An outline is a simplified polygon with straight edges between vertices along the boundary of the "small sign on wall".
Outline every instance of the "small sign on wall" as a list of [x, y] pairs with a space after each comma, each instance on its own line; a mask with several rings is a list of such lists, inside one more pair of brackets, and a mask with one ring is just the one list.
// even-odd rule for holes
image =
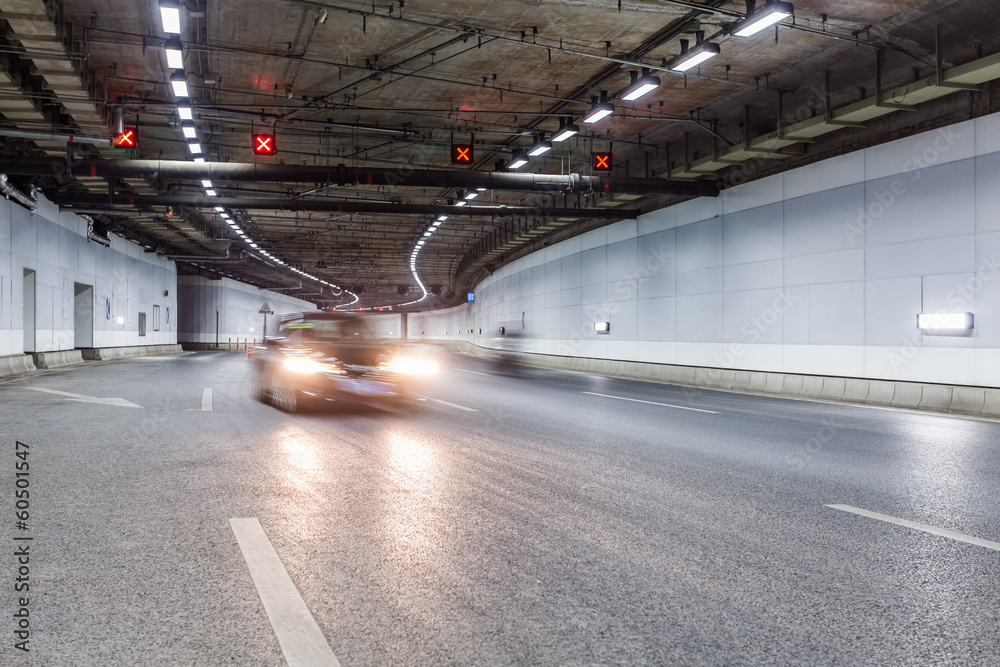
[[111, 300], [110, 298], [106, 298], [105, 310], [106, 312], [106, 320], [111, 320], [112, 315]]

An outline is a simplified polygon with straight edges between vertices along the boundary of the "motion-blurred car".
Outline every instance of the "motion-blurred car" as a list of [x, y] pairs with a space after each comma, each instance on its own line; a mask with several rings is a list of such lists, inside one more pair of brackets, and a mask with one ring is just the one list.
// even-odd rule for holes
[[342, 401], [350, 403], [389, 404], [407, 400], [421, 379], [437, 372], [437, 366], [433, 361], [403, 354], [399, 346], [376, 339], [360, 316], [349, 313], [327, 312], [309, 312], [283, 316], [278, 337], [267, 338], [253, 356], [255, 366], [254, 393], [259, 400], [270, 403], [283, 410], [293, 412], [301, 408], [305, 402]]

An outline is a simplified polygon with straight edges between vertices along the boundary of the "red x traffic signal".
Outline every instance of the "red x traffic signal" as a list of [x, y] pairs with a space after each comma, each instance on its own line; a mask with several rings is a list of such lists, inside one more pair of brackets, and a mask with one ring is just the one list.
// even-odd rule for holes
[[593, 171], [608, 172], [612, 171], [613, 163], [613, 152], [595, 152], [593, 155], [592, 167]]
[[275, 136], [272, 134], [253, 134], [253, 153], [257, 155], [273, 155], [277, 152], [276, 147]]
[[452, 144], [451, 149], [451, 160], [452, 164], [472, 164], [474, 157], [474, 153], [473, 144], [469, 143], [464, 143], [460, 144]]
[[124, 127], [122, 133], [117, 136], [114, 141], [115, 148], [130, 149], [138, 148], [138, 135], [136, 127]]

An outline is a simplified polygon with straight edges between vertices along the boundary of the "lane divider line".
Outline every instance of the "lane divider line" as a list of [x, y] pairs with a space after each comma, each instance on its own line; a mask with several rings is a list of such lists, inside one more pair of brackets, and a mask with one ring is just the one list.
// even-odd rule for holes
[[454, 368], [454, 370], [466, 373], [474, 374], [484, 376], [490, 376], [491, 374], [464, 369], [460, 368]]
[[425, 400], [430, 400], [443, 405], [454, 408], [466, 411], [473, 412], [479, 411], [476, 409], [452, 403], [439, 399], [431, 397], [421, 397]]
[[679, 409], [699, 412], [711, 414], [720, 414], [720, 412], [716, 411], [695, 408], [663, 403], [623, 397], [590, 392], [582, 392], [582, 393], [595, 396], [635, 402]]
[[927, 533], [994, 550], [1000, 552], [1000, 543], [967, 535], [953, 531], [874, 512], [842, 504], [827, 504], [826, 507], [890, 523]]
[[205, 388], [203, 392], [202, 400], [202, 404], [201, 411], [213, 411], [213, 388]]
[[289, 667], [339, 667], [341, 666], [262, 528], [257, 518], [230, 518], [230, 524], [251, 576]]

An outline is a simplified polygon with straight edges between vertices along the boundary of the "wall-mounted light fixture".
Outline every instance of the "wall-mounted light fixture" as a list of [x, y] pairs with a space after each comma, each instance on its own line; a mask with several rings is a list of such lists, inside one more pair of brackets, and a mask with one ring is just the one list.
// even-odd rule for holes
[[610, 322], [595, 322], [594, 327], [595, 332], [602, 333], [610, 333]]
[[922, 313], [917, 315], [917, 328], [922, 330], [931, 331], [955, 331], [970, 330], [974, 329], [974, 314], [970, 312], [964, 313]]

